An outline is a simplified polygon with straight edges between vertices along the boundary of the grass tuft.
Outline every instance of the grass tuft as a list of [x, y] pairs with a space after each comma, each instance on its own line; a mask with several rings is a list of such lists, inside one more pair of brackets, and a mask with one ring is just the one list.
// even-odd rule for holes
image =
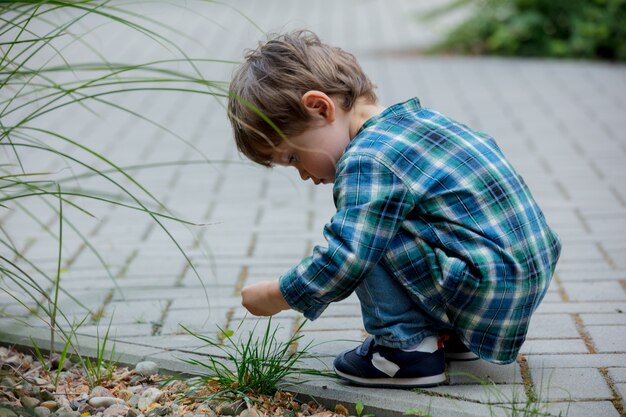
[[[284, 342], [277, 337], [278, 326], [272, 329], [271, 317], [262, 336], [254, 336], [258, 321], [252, 330], [246, 335], [237, 334], [243, 320], [236, 331], [219, 329], [222, 342], [202, 335], [182, 326], [188, 333], [206, 343], [206, 346], [217, 349], [222, 355], [217, 356], [210, 355], [204, 360], [190, 358], [182, 360], [187, 363], [205, 369], [198, 373], [199, 381], [191, 395], [203, 394], [212, 399], [235, 396], [250, 402], [250, 397], [273, 394], [281, 383], [301, 375], [327, 375], [321, 371], [299, 367], [299, 362], [307, 356], [311, 343], [297, 349], [292, 349], [303, 336], [300, 331], [305, 322], [301, 324], [293, 335]], [[208, 386], [211, 391], [205, 391]]]

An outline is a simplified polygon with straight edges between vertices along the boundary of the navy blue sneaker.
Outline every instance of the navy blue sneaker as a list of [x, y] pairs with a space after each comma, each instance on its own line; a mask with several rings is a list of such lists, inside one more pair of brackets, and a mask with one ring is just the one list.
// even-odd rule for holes
[[407, 352], [396, 348], [390, 348], [378, 345], [371, 335], [361, 345], [354, 349], [343, 353], [337, 356], [334, 362], [334, 370], [339, 377], [357, 385], [381, 387], [397, 387], [410, 388], [435, 386], [446, 381], [444, 352], [440, 343], [435, 342], [432, 352], [414, 351]]
[[445, 359], [449, 361], [471, 361], [479, 359], [479, 357], [468, 349], [457, 335], [453, 333], [447, 333], [442, 336], [444, 347]]

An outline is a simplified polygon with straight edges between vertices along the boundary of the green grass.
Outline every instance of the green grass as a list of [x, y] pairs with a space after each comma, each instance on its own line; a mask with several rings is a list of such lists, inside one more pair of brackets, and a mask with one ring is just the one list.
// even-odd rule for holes
[[[45, 119], [58, 114], [67, 115], [69, 111], [87, 112], [97, 120], [103, 110], [120, 113], [157, 128], [167, 137], [190, 149], [197, 157], [194, 163], [212, 163], [192, 142], [138, 110], [124, 104], [122, 98], [155, 93], [197, 95], [213, 99], [226, 98], [227, 82], [209, 79], [199, 69], [200, 64], [212, 63], [231, 64], [225, 61], [191, 57], [171, 36], [191, 42], [198, 42], [178, 28], [165, 25], [149, 15], [137, 12], [135, 3], [106, 0], [31, 0], [0, 2], [0, 152], [3, 156], [0, 164], [0, 289], [21, 311], [0, 308], [0, 317], [12, 318], [23, 324], [32, 325], [30, 318], [34, 317], [50, 329], [50, 354], [55, 351], [56, 341], [60, 340], [64, 357], [78, 348], [74, 334], [84, 321], [77, 323], [62, 311], [60, 298], [69, 299], [91, 317], [91, 307], [84, 304], [65, 287], [63, 275], [72, 265], [63, 243], [67, 232], [72, 232], [98, 261], [102, 270], [119, 290], [110, 263], [84, 230], [84, 217], [96, 219], [101, 208], [112, 207], [143, 213], [169, 238], [175, 250], [201, 282], [200, 273], [169, 227], [174, 223], [189, 228], [199, 224], [174, 213], [136, 177], [143, 169], [154, 169], [168, 163], [120, 165], [103, 152], [89, 147], [81, 137], [72, 137], [59, 129], [45, 127]], [[142, 62], [120, 62], [107, 58], [92, 41], [91, 32], [105, 26], [107, 31], [121, 30], [148, 40], [163, 51], [163, 57]], [[53, 267], [30, 253], [34, 239], [24, 240], [19, 229], [10, 227], [11, 218], [19, 216], [42, 232], [38, 239], [45, 238], [56, 261]], [[108, 330], [95, 358], [84, 361], [94, 381], [101, 379], [100, 370], [108, 361], [102, 354], [108, 338]], [[189, 12], [192, 5], [154, 1], [159, 5]], [[72, 48], [80, 48], [80, 54], [66, 54]], [[50, 161], [54, 161], [63, 168], [51, 168]], [[204, 4], [210, 1], [196, 0], [194, 4]], [[99, 128], [111, 128], [102, 123]]]
[[277, 336], [278, 326], [272, 329], [271, 317], [261, 337], [255, 335], [256, 323], [253, 330], [246, 334], [239, 334], [239, 330], [235, 331], [220, 329], [220, 337], [215, 339], [201, 335], [185, 328], [187, 332], [221, 353], [214, 355], [207, 355], [205, 360], [192, 358], [182, 359], [187, 363], [201, 369], [197, 373], [202, 379], [188, 395], [194, 395], [208, 385], [215, 388], [209, 398], [236, 397], [250, 402], [251, 397], [273, 394], [281, 384], [287, 382], [290, 378], [304, 375], [327, 375], [326, 373], [300, 366], [301, 360], [307, 356], [311, 345], [299, 346], [298, 342], [302, 337], [300, 331], [305, 322], [301, 324], [291, 337], [283, 342]]

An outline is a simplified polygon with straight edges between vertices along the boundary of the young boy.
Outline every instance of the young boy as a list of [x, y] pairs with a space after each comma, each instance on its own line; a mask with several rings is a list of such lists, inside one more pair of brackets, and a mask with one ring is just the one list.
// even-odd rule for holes
[[357, 384], [373, 386], [422, 387], [445, 382], [445, 360], [482, 359], [502, 364], [514, 361], [525, 338], [531, 315], [547, 291], [560, 251], [560, 244], [523, 181], [507, 161], [492, 138], [422, 106], [417, 98], [385, 108], [378, 105], [373, 85], [351, 54], [323, 43], [312, 32], [300, 31], [274, 37], [246, 55], [246, 60], [232, 78], [228, 111], [238, 149], [253, 161], [266, 166], [283, 165], [296, 167], [302, 179], [318, 184], [332, 183], [337, 212], [323, 230], [328, 246], [315, 248], [313, 253], [277, 280], [250, 285], [242, 290], [242, 304], [254, 315], [269, 316], [291, 307], [314, 321], [331, 302], [342, 300], [356, 290], [361, 306], [365, 329], [370, 335], [361, 346], [338, 355], [333, 365], [338, 376]]

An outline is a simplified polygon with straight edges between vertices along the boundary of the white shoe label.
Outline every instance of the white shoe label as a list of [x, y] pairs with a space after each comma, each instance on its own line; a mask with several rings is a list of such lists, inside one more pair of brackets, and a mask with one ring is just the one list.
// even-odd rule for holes
[[390, 377], [394, 377], [395, 374], [399, 371], [400, 367], [396, 364], [390, 361], [383, 357], [378, 353], [374, 353], [372, 357], [372, 364], [375, 368], [384, 373]]

